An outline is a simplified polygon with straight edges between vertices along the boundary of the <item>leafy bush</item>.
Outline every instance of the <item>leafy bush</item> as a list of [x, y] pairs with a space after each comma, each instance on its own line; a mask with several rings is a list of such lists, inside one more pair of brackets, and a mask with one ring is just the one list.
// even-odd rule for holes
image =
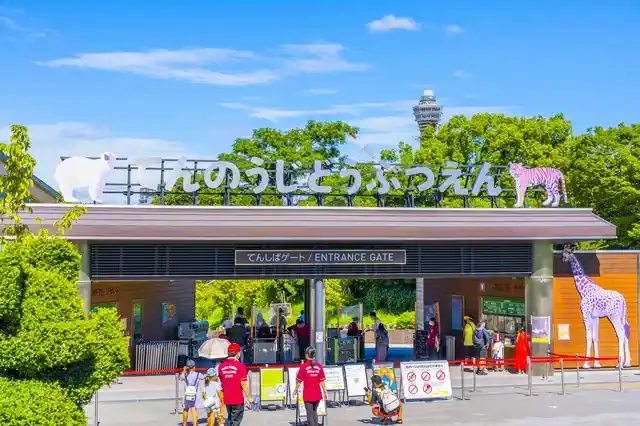
[[62, 425], [69, 426], [86, 426], [87, 422], [83, 410], [70, 400], [61, 386], [51, 383], [45, 383], [35, 380], [13, 380], [0, 377], [0, 424], [15, 426], [58, 426]]
[[[22, 411], [26, 401], [39, 401], [34, 406], [38, 414], [31, 414], [30, 407], [22, 414], [8, 413], [15, 419], [6, 423], [13, 425], [86, 424], [81, 406], [89, 402], [95, 392], [122, 374], [129, 364], [128, 338], [124, 337], [121, 323], [114, 309], [104, 309], [92, 314], [90, 319], [86, 319], [76, 282], [79, 276], [80, 256], [71, 242], [59, 238], [40, 236], [6, 244], [0, 255], [0, 283], [4, 290], [0, 296], [0, 377], [11, 378], [10, 384], [21, 390], [19, 394], [12, 392], [5, 394], [0, 387], [0, 404], [10, 404], [14, 395], [13, 403]], [[53, 404], [60, 405], [52, 410], [43, 409], [39, 403], [43, 398], [42, 389], [53, 398]], [[79, 412], [83, 423], [76, 423]], [[47, 412], [55, 414], [45, 418]]]

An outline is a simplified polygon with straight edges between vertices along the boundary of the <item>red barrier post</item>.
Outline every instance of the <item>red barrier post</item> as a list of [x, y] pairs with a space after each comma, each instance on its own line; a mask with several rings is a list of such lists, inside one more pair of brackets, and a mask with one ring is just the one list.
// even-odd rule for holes
[[564, 370], [564, 360], [561, 356], [559, 363], [560, 361], [561, 379], [561, 394], [564, 395], [565, 395], [565, 389]]
[[476, 362], [476, 358], [475, 357], [471, 359], [473, 364], [472, 366], [473, 378], [473, 390], [474, 394], [476, 391], [477, 383], [477, 372], [476, 368], [477, 368]]
[[528, 384], [528, 388], [529, 396], [532, 396], [532, 374], [531, 369], [532, 371], [532, 366], [531, 357], [527, 355], [527, 366]]
[[175, 377], [175, 415], [179, 414], [179, 387], [179, 382], [180, 374], [176, 372]]
[[463, 402], [465, 399], [465, 392], [464, 377], [465, 373], [464, 366], [464, 361], [460, 364], [461, 370], [461, 397]]
[[580, 368], [579, 363], [580, 359], [579, 358], [579, 354], [576, 354], [576, 364], [577, 382], [577, 387], [580, 388]]

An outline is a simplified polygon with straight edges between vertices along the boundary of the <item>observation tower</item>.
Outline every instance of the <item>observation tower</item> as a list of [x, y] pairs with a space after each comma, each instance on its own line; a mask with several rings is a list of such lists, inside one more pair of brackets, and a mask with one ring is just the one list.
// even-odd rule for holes
[[418, 104], [413, 107], [413, 112], [415, 120], [418, 124], [421, 134], [423, 133], [427, 126], [431, 126], [435, 129], [439, 123], [442, 115], [442, 107], [437, 101], [433, 90], [424, 90], [423, 94]]

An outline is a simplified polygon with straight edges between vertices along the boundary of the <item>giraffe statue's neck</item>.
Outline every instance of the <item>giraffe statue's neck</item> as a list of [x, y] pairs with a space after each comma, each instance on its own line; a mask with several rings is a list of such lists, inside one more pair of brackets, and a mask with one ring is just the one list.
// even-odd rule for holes
[[588, 285], [591, 281], [585, 272], [582, 266], [575, 255], [571, 253], [570, 263], [576, 286], [579, 293], [582, 296]]

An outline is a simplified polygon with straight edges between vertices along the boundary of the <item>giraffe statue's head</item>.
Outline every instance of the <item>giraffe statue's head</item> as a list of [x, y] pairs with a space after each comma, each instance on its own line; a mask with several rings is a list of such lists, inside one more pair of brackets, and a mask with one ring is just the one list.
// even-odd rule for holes
[[568, 262], [570, 261], [572, 256], [573, 256], [573, 252], [576, 248], [576, 244], [567, 244], [563, 246], [562, 257], [562, 261], [564, 262]]

